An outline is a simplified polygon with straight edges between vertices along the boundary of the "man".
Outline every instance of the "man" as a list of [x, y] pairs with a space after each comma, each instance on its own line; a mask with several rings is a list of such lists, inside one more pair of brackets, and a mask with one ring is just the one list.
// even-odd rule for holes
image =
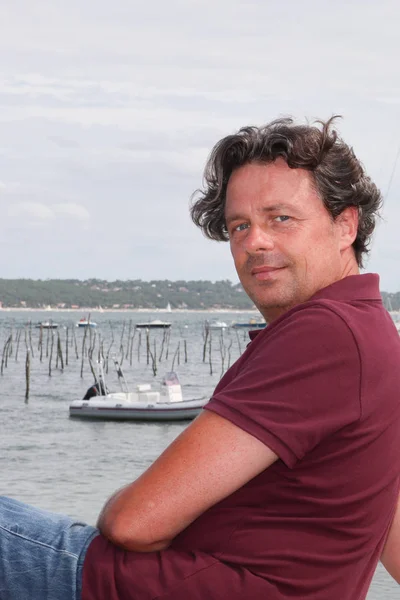
[[288, 597], [318, 600], [361, 600], [365, 597], [379, 557], [400, 583], [400, 507], [395, 515], [400, 483], [400, 342], [396, 329], [381, 303], [377, 275], [359, 275], [380, 203], [380, 195], [349, 148], [333, 133], [331, 120], [320, 127], [296, 126], [289, 120], [280, 120], [261, 128], [246, 128], [216, 144], [205, 171], [206, 187], [192, 207], [192, 218], [210, 238], [229, 241], [237, 272], [244, 288], [270, 325], [254, 334], [245, 352], [221, 380], [205, 410], [139, 479], [119, 491], [107, 502], [98, 520], [98, 530], [4, 499], [0, 504], [0, 599], [105, 600], [250, 599], [282, 600]]

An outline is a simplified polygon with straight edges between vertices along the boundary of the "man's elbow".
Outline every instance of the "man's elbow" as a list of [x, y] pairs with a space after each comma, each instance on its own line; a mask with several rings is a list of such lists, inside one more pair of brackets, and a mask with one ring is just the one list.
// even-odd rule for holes
[[143, 529], [136, 529], [123, 523], [113, 522], [115, 523], [104, 523], [100, 525], [100, 531], [110, 542], [119, 547], [128, 551], [145, 552], [153, 552], [166, 549], [170, 544], [172, 540], [168, 539], [160, 539], [153, 535], [152, 536], [150, 531]]

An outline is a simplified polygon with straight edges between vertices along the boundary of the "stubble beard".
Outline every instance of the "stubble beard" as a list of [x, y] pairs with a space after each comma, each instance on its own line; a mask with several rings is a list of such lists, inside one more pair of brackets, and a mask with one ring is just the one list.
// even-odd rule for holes
[[[301, 300], [297, 298], [298, 294], [297, 288], [293, 282], [285, 284], [286, 286], [282, 283], [274, 281], [259, 282], [256, 289], [248, 289], [243, 285], [246, 292], [257, 308], [267, 321], [270, 322], [285, 312], [286, 312], [301, 302]], [[272, 289], [276, 286], [276, 290]]]

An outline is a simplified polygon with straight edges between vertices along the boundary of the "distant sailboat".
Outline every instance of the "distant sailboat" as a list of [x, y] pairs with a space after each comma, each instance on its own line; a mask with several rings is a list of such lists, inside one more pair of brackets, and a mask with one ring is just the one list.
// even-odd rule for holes
[[168, 302], [166, 307], [166, 311], [168, 312], [172, 312], [172, 309], [170, 303]]

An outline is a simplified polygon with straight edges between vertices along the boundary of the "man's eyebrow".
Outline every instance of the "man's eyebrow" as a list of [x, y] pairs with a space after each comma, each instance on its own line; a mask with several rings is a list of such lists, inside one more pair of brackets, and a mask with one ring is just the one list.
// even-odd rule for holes
[[297, 212], [297, 208], [295, 205], [284, 203], [279, 203], [271, 206], [267, 206], [263, 208], [263, 212], [276, 212], [284, 210], [288, 210], [292, 212], [294, 211]]
[[230, 215], [225, 217], [225, 222], [228, 223], [238, 220], [245, 220], [246, 218], [244, 214], [242, 213], [233, 213]]
[[[299, 213], [298, 208], [294, 205], [286, 203], [278, 203], [273, 205], [263, 207], [262, 212], [266, 213], [270, 213], [279, 212], [283, 210], [286, 210], [292, 213]], [[227, 224], [234, 221], [239, 220], [246, 220], [246, 214], [238, 212], [237, 213], [233, 213], [226, 216], [225, 221]]]

